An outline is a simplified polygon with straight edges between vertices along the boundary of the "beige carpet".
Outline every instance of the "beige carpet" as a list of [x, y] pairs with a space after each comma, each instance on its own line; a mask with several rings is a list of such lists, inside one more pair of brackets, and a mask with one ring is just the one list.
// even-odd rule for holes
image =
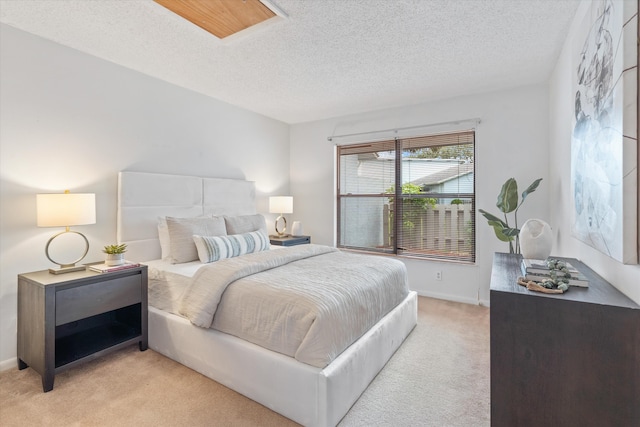
[[[42, 393], [40, 376], [31, 369], [6, 371], [0, 374], [0, 426], [16, 426], [296, 426], [293, 422], [209, 379], [151, 350], [140, 353], [135, 345], [56, 375], [54, 391]], [[340, 423], [340, 427], [357, 426], [489, 426], [490, 407], [489, 382], [489, 312], [487, 308], [419, 297], [418, 326]]]

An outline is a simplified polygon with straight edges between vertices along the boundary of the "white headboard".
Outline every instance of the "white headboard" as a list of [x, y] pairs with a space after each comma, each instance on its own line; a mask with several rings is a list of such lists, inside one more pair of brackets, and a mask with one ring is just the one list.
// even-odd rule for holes
[[127, 258], [136, 261], [146, 261], [160, 258], [161, 254], [157, 226], [159, 217], [169, 216], [178, 217], [193, 217], [207, 214], [235, 216], [252, 214], [256, 213], [255, 204], [255, 182], [241, 180], [122, 171], [118, 177], [117, 236], [117, 241], [128, 245]]

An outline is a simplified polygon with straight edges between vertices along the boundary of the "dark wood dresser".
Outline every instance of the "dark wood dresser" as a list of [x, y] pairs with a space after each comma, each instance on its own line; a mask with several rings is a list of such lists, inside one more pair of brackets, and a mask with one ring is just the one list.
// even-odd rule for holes
[[491, 400], [491, 426], [640, 426], [640, 307], [608, 283], [583, 263], [574, 259], [565, 258], [589, 279], [589, 288], [571, 287], [567, 293], [558, 295], [533, 292], [517, 284], [517, 278], [520, 274], [521, 255], [495, 253], [493, 264], [490, 292]]

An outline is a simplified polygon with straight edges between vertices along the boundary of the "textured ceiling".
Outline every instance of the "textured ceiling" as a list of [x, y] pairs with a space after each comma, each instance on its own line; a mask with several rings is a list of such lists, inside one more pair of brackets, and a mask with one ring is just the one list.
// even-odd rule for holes
[[0, 22], [172, 83], [288, 123], [296, 123], [518, 86], [546, 81], [549, 77], [580, 0], [272, 0], [289, 18], [278, 17], [222, 41], [151, 0], [28, 0], [0, 0]]

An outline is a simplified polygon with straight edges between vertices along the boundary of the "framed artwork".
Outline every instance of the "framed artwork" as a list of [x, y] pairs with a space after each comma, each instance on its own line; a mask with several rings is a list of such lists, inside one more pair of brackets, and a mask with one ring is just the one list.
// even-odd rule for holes
[[626, 264], [638, 264], [638, 179], [637, 96], [638, 78], [637, 69], [638, 3], [634, 1], [595, 0], [591, 3], [588, 11], [573, 40], [574, 64], [573, 89], [575, 104], [571, 149], [572, 225], [572, 235], [587, 244], [616, 260]]

